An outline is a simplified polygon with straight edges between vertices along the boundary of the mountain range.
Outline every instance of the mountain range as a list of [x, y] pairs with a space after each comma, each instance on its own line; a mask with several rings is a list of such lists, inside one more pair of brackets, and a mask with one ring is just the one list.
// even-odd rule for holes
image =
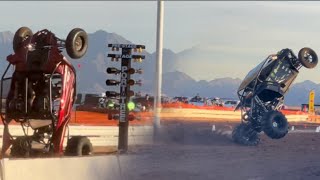
[[[198, 94], [207, 97], [237, 98], [236, 91], [241, 82], [241, 78], [231, 78], [227, 77], [214, 79], [209, 81], [203, 80], [196, 80], [184, 72], [182, 64], [184, 65], [190, 63], [186, 59], [194, 54], [195, 48], [190, 48], [179, 53], [175, 53], [169, 49], [163, 49], [163, 62], [162, 93], [170, 97], [177, 96], [186, 96], [190, 97]], [[70, 60], [77, 70], [77, 91], [84, 93], [104, 93], [107, 89], [118, 90], [114, 87], [107, 87], [105, 84], [106, 79], [118, 79], [120, 78], [106, 73], [106, 67], [119, 67], [120, 62], [112, 62], [107, 57], [108, 52], [107, 44], [114, 43], [133, 43], [120, 35], [101, 30], [88, 34], [89, 46], [87, 53], [84, 57], [78, 60]], [[144, 54], [147, 58], [141, 63], [131, 63], [134, 68], [143, 68], [143, 75], [133, 75], [132, 78], [137, 80], [141, 79], [143, 83], [142, 87], [137, 86], [133, 87], [134, 92], [140, 91], [143, 93], [153, 94], [154, 90], [155, 70], [156, 54], [145, 51]], [[314, 89], [316, 94], [316, 104], [320, 104], [320, 85], [308, 80], [303, 82], [293, 84], [285, 99], [285, 103], [289, 105], [299, 105], [302, 103], [308, 103], [308, 94], [310, 90]], [[12, 40], [15, 33], [8, 31], [0, 32], [0, 74], [2, 74], [7, 64], [5, 60], [8, 54], [13, 53], [12, 48]], [[66, 57], [69, 55], [63, 52]], [[57, 35], [60, 38], [64, 38]]]

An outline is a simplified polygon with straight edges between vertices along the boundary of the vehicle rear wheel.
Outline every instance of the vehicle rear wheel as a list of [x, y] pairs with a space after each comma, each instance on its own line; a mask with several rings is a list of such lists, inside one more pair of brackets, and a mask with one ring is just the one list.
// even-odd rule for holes
[[26, 157], [30, 156], [31, 146], [30, 138], [23, 136], [18, 136], [13, 142], [11, 149], [10, 155], [13, 157]]
[[232, 137], [233, 141], [239, 144], [249, 146], [255, 146], [259, 144], [260, 140], [258, 133], [249, 125], [247, 124], [242, 123], [235, 127], [232, 133]]
[[90, 141], [87, 137], [83, 136], [76, 136], [72, 137], [68, 140], [65, 152], [65, 155], [70, 156], [84, 156], [91, 155], [93, 150], [93, 149], [92, 145]]
[[16, 54], [18, 50], [22, 45], [22, 42], [27, 38], [33, 35], [32, 30], [27, 27], [22, 27], [18, 29], [15, 33], [13, 40], [13, 49]]
[[287, 119], [281, 112], [277, 111], [272, 111], [265, 113], [265, 114], [262, 118], [262, 128], [265, 134], [269, 137], [273, 139], [279, 139], [285, 136], [288, 132], [288, 123]]
[[86, 52], [88, 47], [88, 37], [86, 32], [82, 29], [78, 28], [73, 28], [75, 29], [71, 30], [67, 37], [66, 42], [66, 49], [67, 53], [70, 57], [74, 59], [78, 59], [85, 55]]
[[306, 48], [306, 47], [300, 50], [298, 54], [298, 58], [300, 62], [304, 67], [312, 69], [311, 68], [317, 67], [316, 66], [318, 62], [318, 58], [316, 52], [310, 48]]

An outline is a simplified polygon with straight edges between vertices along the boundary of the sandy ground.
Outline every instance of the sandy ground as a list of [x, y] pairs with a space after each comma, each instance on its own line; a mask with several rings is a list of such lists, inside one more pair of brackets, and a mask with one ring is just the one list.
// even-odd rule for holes
[[[144, 179], [163, 180], [175, 180], [180, 179], [187, 180], [191, 179], [208, 180], [266, 180], [290, 180], [315, 180], [320, 179], [320, 133], [290, 133], [282, 139], [278, 140], [272, 140], [261, 134], [261, 143], [255, 147], [247, 147], [235, 144], [231, 140], [228, 134], [223, 135], [212, 132], [212, 122], [183, 122], [179, 121], [164, 124], [161, 137], [156, 144], [148, 146], [129, 147], [129, 152], [125, 156], [130, 156], [132, 160], [130, 164], [120, 164], [123, 179], [138, 180]], [[227, 131], [235, 125], [231, 123], [217, 124], [217, 128], [222, 128]], [[312, 126], [296, 125], [295, 129], [316, 129]]]
[[[290, 132], [287, 136], [279, 140], [272, 140], [261, 133], [261, 141], [259, 145], [255, 147], [248, 147], [235, 144], [230, 137], [230, 132], [236, 124], [234, 121], [225, 122], [210, 120], [196, 120], [192, 121], [172, 120], [165, 120], [162, 125], [161, 135], [154, 144], [143, 146], [129, 146], [129, 151], [125, 154], [121, 154], [120, 157], [128, 157], [130, 161], [123, 162], [118, 164], [121, 172], [121, 180], [142, 180], [146, 179], [159, 180], [267, 180], [316, 180], [320, 179], [320, 133], [313, 132], [319, 124], [313, 124], [297, 122], [291, 124], [295, 130]], [[94, 150], [95, 155], [113, 155], [117, 154], [116, 147], [95, 147]], [[212, 131], [212, 125], [215, 125], [215, 131]]]

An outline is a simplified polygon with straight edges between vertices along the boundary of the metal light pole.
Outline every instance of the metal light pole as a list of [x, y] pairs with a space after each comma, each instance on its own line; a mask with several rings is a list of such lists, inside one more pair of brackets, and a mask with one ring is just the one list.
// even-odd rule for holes
[[156, 58], [157, 56], [156, 63], [156, 74], [155, 87], [154, 110], [155, 113], [153, 125], [154, 127], [154, 136], [158, 135], [161, 124], [160, 123], [161, 101], [161, 97], [162, 77], [162, 69], [163, 41], [163, 24], [164, 8], [163, 10], [164, 1], [160, 0], [158, 0], [157, 3], [157, 28], [156, 49]]

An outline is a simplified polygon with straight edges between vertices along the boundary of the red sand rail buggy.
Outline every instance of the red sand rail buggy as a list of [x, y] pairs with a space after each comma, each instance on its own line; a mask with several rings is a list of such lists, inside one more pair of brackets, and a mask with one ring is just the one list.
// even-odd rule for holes
[[[62, 49], [66, 49], [67, 53], [71, 58], [76, 59], [80, 58], [86, 53], [88, 45], [88, 40], [87, 33], [83, 30], [79, 28], [73, 29], [68, 35], [66, 40], [59, 39], [55, 34], [46, 29], [36, 32], [34, 35], [28, 27], [21, 27], [16, 31], [13, 41], [13, 46], [14, 54], [7, 56], [8, 65], [1, 79], [1, 99], [6, 99], [4, 105], [0, 102], [1, 110], [1, 117], [4, 125], [2, 150], [1, 155], [5, 156], [7, 151], [11, 145], [10, 157], [27, 157], [42, 154], [63, 155], [63, 143], [67, 127], [71, 117], [71, 111], [75, 100], [76, 90], [76, 73], [75, 69], [72, 65], [62, 54]], [[92, 145], [87, 137], [79, 136], [68, 138], [65, 155], [89, 155], [92, 151]], [[13, 120], [20, 124], [24, 135], [13, 137], [9, 132], [9, 123]], [[4, 87], [5, 81], [12, 81], [6, 97], [4, 97]], [[13, 71], [12, 75], [8, 70], [13, 66]]]

